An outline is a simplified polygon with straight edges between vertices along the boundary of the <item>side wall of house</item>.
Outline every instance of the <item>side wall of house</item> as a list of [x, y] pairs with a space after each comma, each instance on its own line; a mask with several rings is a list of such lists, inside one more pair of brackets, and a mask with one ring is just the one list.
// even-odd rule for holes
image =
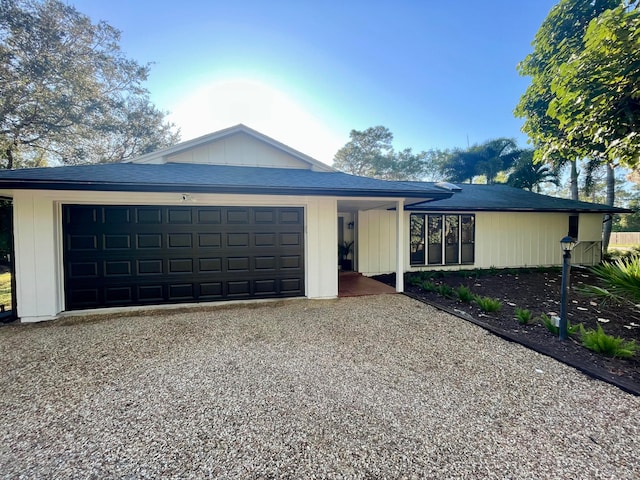
[[[481, 268], [507, 268], [561, 265], [562, 255], [559, 240], [568, 234], [568, 213], [538, 213], [476, 212], [475, 217], [475, 263], [468, 265], [451, 265], [419, 266], [411, 265], [408, 253], [405, 257], [405, 270], [447, 269], [451, 270]], [[389, 211], [373, 210], [359, 213], [357, 250], [358, 262], [358, 271], [369, 276], [395, 271], [395, 212]], [[580, 214], [578, 244], [572, 253], [573, 264], [596, 265], [601, 259], [601, 244], [602, 214]], [[405, 240], [407, 252], [409, 248], [409, 234], [410, 212], [405, 212]]]
[[184, 203], [180, 193], [137, 193], [103, 192], [47, 191], [16, 191], [13, 198], [16, 275], [16, 292], [18, 316], [23, 321], [37, 321], [51, 319], [64, 310], [64, 295], [61, 208], [61, 204], [166, 205], [196, 205], [299, 206], [305, 208], [305, 285], [307, 298], [336, 298], [338, 291], [336, 262], [337, 254], [337, 202], [335, 198], [315, 197], [290, 197], [235, 195], [214, 195], [194, 194], [190, 196], [190, 203]]

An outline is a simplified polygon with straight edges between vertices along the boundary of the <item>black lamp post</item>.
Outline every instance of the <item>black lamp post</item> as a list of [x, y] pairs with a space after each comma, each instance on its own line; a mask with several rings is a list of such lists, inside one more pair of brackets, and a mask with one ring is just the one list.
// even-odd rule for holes
[[560, 242], [563, 253], [563, 266], [562, 273], [561, 296], [561, 304], [559, 330], [559, 337], [562, 341], [567, 338], [567, 293], [570, 271], [571, 252], [575, 245], [574, 238], [567, 236], [562, 238]]

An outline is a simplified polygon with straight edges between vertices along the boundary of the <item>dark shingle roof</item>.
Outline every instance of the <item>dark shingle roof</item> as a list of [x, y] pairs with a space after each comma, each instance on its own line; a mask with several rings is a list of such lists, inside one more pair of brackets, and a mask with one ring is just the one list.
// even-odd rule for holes
[[[427, 204], [417, 204], [407, 208], [412, 210], [447, 211], [497, 211], [532, 212], [570, 212], [630, 213], [630, 210], [605, 205], [559, 198], [535, 193], [505, 185], [467, 184], [457, 184], [462, 189], [456, 192], [452, 197]], [[428, 182], [405, 182], [414, 185], [419, 184], [435, 186], [436, 185]]]
[[0, 172], [0, 189], [39, 189], [62, 190], [115, 191], [171, 192], [228, 193], [285, 195], [313, 195], [360, 196], [429, 199], [438, 199], [450, 197], [452, 192], [432, 184], [413, 184], [409, 182], [394, 182], [350, 175], [340, 172], [320, 172], [303, 169], [289, 169], [179, 163], [152, 164], [116, 163], [107, 164], [12, 170]]

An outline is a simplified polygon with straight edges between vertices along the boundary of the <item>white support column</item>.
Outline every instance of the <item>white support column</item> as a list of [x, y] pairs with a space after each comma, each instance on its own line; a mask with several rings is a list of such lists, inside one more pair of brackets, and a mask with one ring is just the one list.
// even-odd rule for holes
[[396, 291], [400, 293], [404, 291], [404, 253], [406, 248], [404, 238], [404, 199], [397, 200], [396, 209]]

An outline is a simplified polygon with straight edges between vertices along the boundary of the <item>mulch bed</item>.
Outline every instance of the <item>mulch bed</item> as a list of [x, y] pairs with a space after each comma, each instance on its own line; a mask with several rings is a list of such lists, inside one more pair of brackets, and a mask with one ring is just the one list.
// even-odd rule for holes
[[[463, 285], [471, 289], [472, 293], [502, 300], [502, 309], [495, 313], [483, 313], [475, 303], [464, 303], [405, 283], [405, 294], [447, 311], [478, 325], [500, 336], [552, 357], [582, 371], [591, 376], [611, 383], [630, 393], [640, 396], [640, 352], [630, 359], [611, 358], [591, 351], [582, 346], [576, 337], [561, 341], [539, 322], [535, 321], [527, 325], [518, 324], [515, 313], [516, 308], [529, 309], [535, 318], [544, 313], [551, 316], [560, 314], [561, 269], [499, 270], [490, 273], [484, 271], [461, 273], [434, 272], [434, 277], [429, 280], [435, 284], [446, 284], [454, 288]], [[571, 325], [581, 323], [588, 329], [601, 325], [607, 334], [618, 336], [640, 343], [640, 305], [603, 303], [599, 299], [579, 293], [577, 289], [584, 285], [597, 285], [596, 279], [588, 270], [574, 266], [571, 271], [567, 310], [568, 319]], [[395, 286], [395, 274], [376, 276], [377, 280]]]

